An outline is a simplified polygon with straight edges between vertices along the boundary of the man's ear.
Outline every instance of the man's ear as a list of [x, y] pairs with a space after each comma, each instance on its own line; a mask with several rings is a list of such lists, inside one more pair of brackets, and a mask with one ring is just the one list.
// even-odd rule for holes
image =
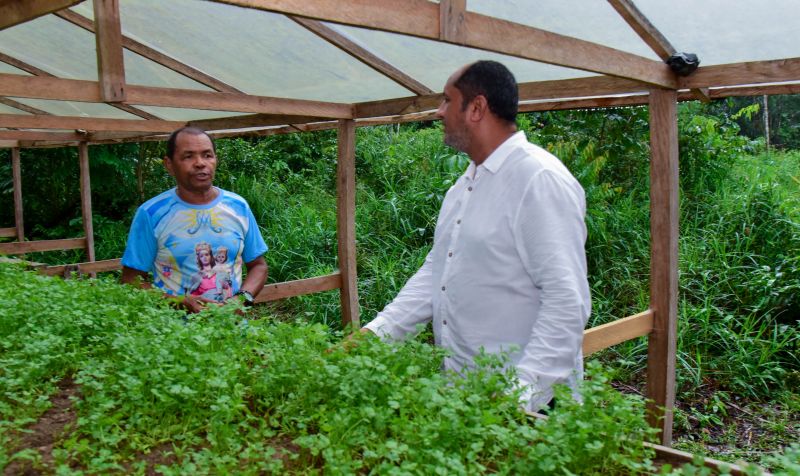
[[162, 159], [162, 163], [170, 175], [174, 177], [174, 173], [172, 167], [172, 160], [170, 159], [166, 156], [165, 155]]
[[478, 95], [471, 101], [468, 107], [467, 112], [467, 118], [472, 121], [477, 122], [483, 119], [483, 118], [489, 111], [488, 107], [488, 103], [485, 96], [481, 95]]

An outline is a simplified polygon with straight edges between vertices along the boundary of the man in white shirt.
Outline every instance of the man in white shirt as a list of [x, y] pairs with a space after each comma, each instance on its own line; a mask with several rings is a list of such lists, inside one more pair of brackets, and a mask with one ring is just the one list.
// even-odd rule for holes
[[491, 61], [480, 61], [461, 68], [450, 77], [444, 88], [444, 99], [436, 114], [444, 121], [444, 143], [469, 155], [472, 163], [445, 196], [436, 225], [434, 243], [424, 263], [391, 303], [362, 329], [396, 341], [415, 331], [418, 325], [432, 321], [435, 343], [452, 351], [443, 364], [446, 369], [459, 370], [470, 367], [482, 348], [489, 353], [507, 352], [523, 389], [523, 406], [532, 412], [547, 406], [553, 397], [552, 384], [565, 384], [575, 389], [582, 376], [582, 339], [591, 306], [584, 246], [586, 238], [584, 190], [561, 162], [547, 151], [528, 142], [523, 132], [516, 132], [518, 89], [514, 77], [504, 65]]

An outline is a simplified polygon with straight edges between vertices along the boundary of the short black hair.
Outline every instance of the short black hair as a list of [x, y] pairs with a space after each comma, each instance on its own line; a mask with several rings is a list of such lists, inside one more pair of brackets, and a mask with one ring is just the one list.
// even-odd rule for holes
[[204, 135], [208, 138], [212, 145], [212, 149], [216, 155], [216, 153], [214, 141], [211, 138], [206, 131], [200, 128], [192, 126], [185, 126], [173, 131], [167, 141], [167, 147], [166, 156], [172, 160], [175, 152], [175, 146], [178, 135], [182, 133], [193, 135]]
[[462, 110], [466, 109], [467, 105], [476, 97], [481, 95], [486, 98], [490, 111], [499, 118], [511, 123], [515, 123], [518, 110], [518, 86], [513, 74], [501, 63], [489, 60], [480, 60], [467, 67], [459, 78], [455, 81], [454, 86], [462, 93]]

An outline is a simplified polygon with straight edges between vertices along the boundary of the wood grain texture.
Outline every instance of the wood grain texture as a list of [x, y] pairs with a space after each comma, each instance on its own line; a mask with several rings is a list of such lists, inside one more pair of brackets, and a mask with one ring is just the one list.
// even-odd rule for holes
[[71, 239], [48, 240], [2, 243], [0, 243], [0, 254], [23, 254], [33, 252], [39, 252], [65, 250], [77, 249], [81, 249], [85, 248], [85, 238], [69, 238]]
[[0, 2], [0, 30], [22, 23], [26, 22], [47, 14], [81, 3], [84, 0], [5, 0]]
[[126, 100], [125, 73], [123, 56], [121, 26], [118, 0], [93, 0], [98, 74], [100, 85], [101, 96], [104, 102], [122, 102]]
[[78, 153], [80, 173], [80, 191], [82, 218], [86, 244], [85, 248], [87, 261], [91, 262], [95, 261], [94, 237], [93, 232], [93, 221], [89, 159], [88, 146], [86, 142], [80, 142], [78, 148]]
[[270, 283], [266, 284], [262, 291], [255, 297], [255, 302], [260, 303], [302, 295], [319, 292], [328, 291], [341, 288], [341, 273], [332, 273], [334, 274], [310, 278], [279, 283]]
[[655, 89], [650, 93], [650, 133], [651, 157], [650, 172], [651, 188], [650, 192], [651, 236], [650, 308], [654, 315], [653, 330], [649, 337], [647, 379], [648, 421], [654, 427], [660, 429], [660, 441], [667, 446], [671, 443], [672, 435], [673, 409], [675, 394], [675, 369], [677, 333], [678, 283], [678, 169], [677, 94], [673, 91]]
[[584, 331], [583, 352], [584, 357], [598, 351], [629, 340], [649, 334], [653, 328], [653, 313], [649, 310], [641, 313], [613, 321]]
[[23, 208], [22, 185], [22, 181], [20, 157], [20, 151], [18, 147], [11, 150], [12, 172], [13, 200], [14, 205], [15, 233], [16, 240], [19, 242], [24, 242], [24, 225]]
[[340, 294], [342, 313], [342, 324], [344, 329], [350, 328], [355, 329], [359, 327], [359, 310], [356, 265], [355, 205], [355, 123], [351, 120], [341, 120], [338, 126], [337, 196], [337, 234], [339, 271], [341, 275], [342, 284]]

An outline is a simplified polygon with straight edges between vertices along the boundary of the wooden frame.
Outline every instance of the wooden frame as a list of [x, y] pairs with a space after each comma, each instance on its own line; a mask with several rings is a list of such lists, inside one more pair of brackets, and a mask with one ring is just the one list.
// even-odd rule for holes
[[[651, 115], [651, 302], [647, 311], [585, 331], [585, 355], [632, 338], [648, 335], [648, 396], [654, 403], [648, 408], [650, 423], [661, 430], [661, 442], [670, 444], [674, 381], [677, 298], [677, 156], [676, 101], [750, 95], [800, 93], [800, 57], [702, 67], [688, 77], [676, 77], [665, 64], [608, 47], [469, 11], [465, 0], [441, 0], [438, 4], [425, 0], [215, 0], [220, 3], [284, 14], [318, 36], [411, 91], [415, 96], [349, 104], [250, 95], [164, 53], [122, 34], [117, 0], [94, 0], [94, 22], [66, 8], [80, 1], [9, 0], [0, 4], [0, 30], [54, 11], [62, 19], [95, 34], [98, 59], [98, 81], [65, 79], [0, 52], [0, 60], [35, 76], [0, 74], [0, 103], [34, 115], [0, 114], [0, 147], [11, 147], [14, 188], [15, 228], [0, 228], [0, 236], [17, 237], [17, 243], [0, 243], [0, 254], [85, 248], [88, 262], [40, 269], [44, 274], [94, 273], [118, 268], [118, 260], [94, 261], [88, 144], [159, 140], [185, 122], [163, 120], [131, 105], [141, 105], [241, 112], [243, 116], [190, 122], [210, 130], [212, 137], [257, 136], [337, 128], [339, 136], [337, 179], [337, 222], [339, 271], [330, 275], [268, 285], [256, 300], [262, 302], [309, 293], [339, 289], [344, 325], [359, 325], [355, 235], [355, 127], [431, 119], [443, 96], [323, 22], [362, 27], [457, 45], [598, 73], [594, 77], [520, 84], [521, 112], [648, 104]], [[24, 242], [19, 147], [78, 146], [81, 175], [81, 198], [85, 238]], [[211, 88], [215, 91], [147, 87], [126, 84], [122, 53], [124, 48]], [[106, 103], [143, 118], [139, 120], [55, 116], [12, 99], [16, 97]], [[631, 0], [607, 1], [662, 60], [676, 50]]]

